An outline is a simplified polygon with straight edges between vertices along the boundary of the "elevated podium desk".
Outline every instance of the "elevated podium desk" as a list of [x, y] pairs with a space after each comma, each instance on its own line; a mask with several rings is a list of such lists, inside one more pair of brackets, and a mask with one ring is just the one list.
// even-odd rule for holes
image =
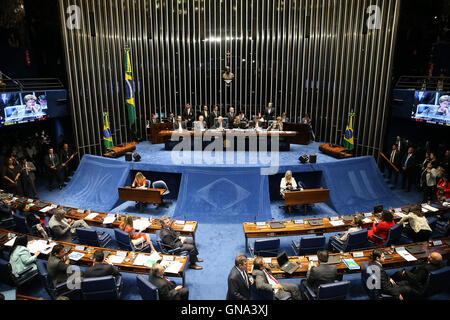
[[122, 187], [118, 188], [119, 196], [119, 200], [126, 201], [132, 201], [149, 203], [162, 204], [162, 199], [161, 195], [167, 190], [165, 189], [143, 188], [132, 188], [128, 186], [126, 187]]
[[[381, 248], [387, 256], [388, 254], [390, 259], [386, 259], [383, 265], [384, 269], [402, 268], [426, 263], [428, 257], [431, 252], [435, 251], [441, 254], [444, 260], [448, 259], [450, 256], [450, 237], [439, 239], [443, 244], [437, 245], [431, 245], [427, 242], [421, 242], [403, 245], [399, 245], [392, 248]], [[276, 257], [266, 258], [264, 259], [271, 259], [271, 263], [275, 267], [270, 269], [275, 278], [305, 278], [307, 274], [309, 262], [308, 257], [311, 257], [315, 255], [308, 255], [306, 256], [293, 256], [289, 257], [290, 261], [298, 265], [297, 271], [290, 275], [282, 270], [278, 265]], [[350, 258], [352, 259], [361, 267], [363, 262], [369, 263], [370, 259], [370, 256], [375, 249], [370, 249], [366, 250], [356, 250], [356, 252], [361, 252], [364, 256], [356, 258], [351, 252], [332, 254], [329, 256], [337, 256], [340, 261], [339, 263], [335, 264], [339, 274], [361, 273], [361, 269], [350, 270], [342, 260]], [[406, 260], [395, 251], [395, 247], [407, 247], [410, 246], [419, 246], [423, 248], [424, 252], [412, 255], [418, 260], [410, 261]], [[248, 273], [251, 274], [253, 269], [253, 259], [249, 259], [248, 264]]]
[[[318, 189], [307, 189], [299, 191], [286, 191], [285, 195], [284, 206], [290, 206], [302, 204], [304, 205], [309, 204], [316, 203], [329, 202], [329, 189], [316, 188]], [[306, 206], [305, 211], [306, 213]]]
[[169, 122], [167, 123], [159, 123], [151, 124], [150, 128], [151, 132], [148, 136], [152, 143], [153, 144], [159, 144], [164, 143], [164, 136], [160, 135], [160, 132], [164, 130], [172, 130], [173, 128], [173, 123]]

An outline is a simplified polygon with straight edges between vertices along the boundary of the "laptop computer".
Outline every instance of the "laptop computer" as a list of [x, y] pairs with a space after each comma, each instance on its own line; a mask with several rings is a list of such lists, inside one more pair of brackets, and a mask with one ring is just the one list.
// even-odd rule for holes
[[414, 254], [418, 254], [423, 253], [426, 251], [421, 247], [423, 246], [409, 246], [405, 248], [409, 253]]
[[285, 251], [278, 255], [277, 258], [277, 262], [281, 270], [285, 271], [286, 273], [291, 274], [295, 272], [299, 266], [296, 264], [292, 262], [290, 262], [286, 252]]
[[353, 221], [353, 218], [355, 218], [351, 215], [345, 215], [342, 217], [344, 221]]
[[327, 264], [337, 264], [341, 262], [341, 260], [338, 256], [334, 255], [329, 255], [328, 260], [326, 263]]
[[283, 223], [279, 222], [270, 222], [270, 228], [274, 229], [278, 229], [285, 228], [285, 225]]
[[308, 220], [309, 224], [312, 226], [319, 226], [323, 225], [323, 220]]

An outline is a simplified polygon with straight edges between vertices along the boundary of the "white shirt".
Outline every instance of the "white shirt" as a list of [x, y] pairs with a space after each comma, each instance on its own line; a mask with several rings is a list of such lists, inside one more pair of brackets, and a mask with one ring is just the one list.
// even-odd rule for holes
[[[286, 184], [286, 179], [287, 178], [283, 177], [280, 184], [280, 191], [283, 192], [285, 191], [287, 187]], [[297, 184], [294, 178], [292, 176], [290, 181], [293, 189], [297, 189]], [[302, 190], [304, 189], [300, 187], [300, 190]]]
[[[273, 286], [277, 284], [277, 282], [276, 282], [272, 279], [271, 278], [266, 270], [263, 270], [264, 273], [268, 282], [271, 286]], [[277, 293], [279, 289], [274, 289], [274, 292]]]
[[431, 172], [426, 171], [426, 185], [430, 187], [435, 186], [436, 186], [437, 169], [433, 168], [432, 167]]
[[240, 273], [242, 277], [243, 277], [245, 282], [248, 288], [249, 286], [249, 281], [247, 273], [243, 271], [237, 267], [236, 268]]

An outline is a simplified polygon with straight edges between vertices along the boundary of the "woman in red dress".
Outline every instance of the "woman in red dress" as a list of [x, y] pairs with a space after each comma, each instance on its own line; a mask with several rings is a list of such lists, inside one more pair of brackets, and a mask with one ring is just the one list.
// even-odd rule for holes
[[130, 234], [130, 236], [134, 241], [134, 239], [143, 238], [149, 244], [151, 248], [151, 252], [155, 252], [155, 249], [150, 238], [148, 234], [143, 234], [141, 229], [136, 233], [134, 228], [133, 225], [133, 220], [131, 215], [126, 215], [124, 219], [119, 226], [119, 228], [125, 232]]
[[448, 183], [448, 176], [444, 175], [439, 181], [437, 184], [437, 196], [438, 200], [442, 198], [450, 198], [450, 187]]
[[384, 246], [384, 241], [382, 242], [375, 238], [373, 235], [378, 235], [376, 236], [380, 237], [385, 240], [387, 239], [388, 231], [391, 227], [395, 225], [395, 222], [393, 221], [393, 217], [392, 213], [388, 210], [384, 210], [382, 213], [381, 219], [382, 221], [376, 224], [374, 221], [373, 228], [369, 230], [368, 231], [368, 238], [373, 241], [377, 244], [381, 246]]

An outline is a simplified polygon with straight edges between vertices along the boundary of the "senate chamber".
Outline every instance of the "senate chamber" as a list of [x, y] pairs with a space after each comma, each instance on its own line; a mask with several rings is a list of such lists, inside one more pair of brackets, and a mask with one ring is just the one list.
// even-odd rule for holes
[[325, 306], [334, 300], [354, 305], [380, 302], [395, 307], [407, 303], [432, 303], [450, 299], [450, 187], [448, 182], [450, 154], [450, 38], [448, 1], [400, 0], [53, 0], [1, 0], [0, 27], [0, 300], [35, 301], [43, 305], [52, 300], [77, 301], [83, 311], [87, 300], [128, 303], [144, 299], [150, 308], [166, 307], [164, 300], [176, 300], [167, 311], [171, 316], [248, 317], [273, 317], [287, 307], [294, 312], [316, 300]]

